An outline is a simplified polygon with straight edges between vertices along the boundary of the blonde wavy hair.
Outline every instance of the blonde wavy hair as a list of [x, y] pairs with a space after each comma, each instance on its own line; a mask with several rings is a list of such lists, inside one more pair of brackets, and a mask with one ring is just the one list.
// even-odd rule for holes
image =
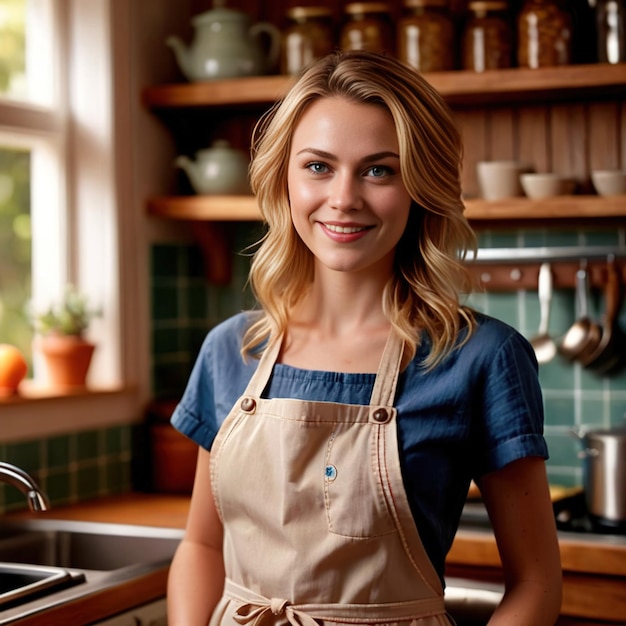
[[407, 227], [397, 247], [394, 274], [384, 289], [383, 306], [393, 328], [405, 341], [408, 357], [413, 358], [420, 343], [420, 331], [425, 330], [432, 344], [424, 366], [433, 368], [452, 349], [467, 339], [475, 324], [471, 310], [460, 304], [460, 294], [471, 291], [471, 279], [463, 261], [468, 250], [475, 249], [475, 236], [463, 214], [464, 206], [461, 197], [460, 171], [462, 156], [461, 134], [448, 107], [436, 90], [413, 69], [390, 57], [360, 51], [356, 52], [336, 52], [315, 62], [301, 73], [287, 95], [261, 118], [253, 133], [250, 181], [267, 229], [253, 258], [249, 281], [263, 312], [245, 334], [241, 351], [244, 356], [256, 353], [265, 341], [279, 338], [287, 328], [290, 311], [307, 289], [313, 279], [313, 257], [294, 229], [291, 219], [287, 181], [287, 171], [293, 132], [307, 107], [319, 98], [340, 97], [353, 102], [383, 107], [391, 114], [397, 131], [401, 172], [404, 184], [413, 200]]

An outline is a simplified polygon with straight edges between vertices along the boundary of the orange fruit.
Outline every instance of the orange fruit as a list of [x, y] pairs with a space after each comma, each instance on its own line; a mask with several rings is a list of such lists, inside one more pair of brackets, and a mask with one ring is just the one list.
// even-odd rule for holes
[[0, 397], [12, 395], [16, 392], [20, 383], [27, 374], [28, 367], [26, 361], [18, 348], [9, 344], [0, 344]]

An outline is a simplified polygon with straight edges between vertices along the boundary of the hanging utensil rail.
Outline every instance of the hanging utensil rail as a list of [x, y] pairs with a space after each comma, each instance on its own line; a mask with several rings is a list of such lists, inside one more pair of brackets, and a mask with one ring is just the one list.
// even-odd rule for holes
[[626, 258], [626, 245], [621, 246], [557, 246], [514, 248], [480, 248], [475, 255], [468, 255], [467, 264], [481, 286], [488, 291], [536, 290], [538, 286], [538, 276], [541, 263], [550, 262], [552, 266], [554, 289], [574, 288], [576, 283], [576, 273], [582, 265], [587, 269], [590, 289], [601, 288], [606, 284], [608, 259], [615, 259], [621, 282], [626, 285], [626, 262], [619, 261]]

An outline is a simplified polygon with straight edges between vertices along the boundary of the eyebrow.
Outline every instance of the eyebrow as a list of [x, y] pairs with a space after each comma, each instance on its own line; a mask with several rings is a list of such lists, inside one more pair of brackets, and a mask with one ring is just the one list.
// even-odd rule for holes
[[[381, 151], [381, 152], [368, 155], [361, 160], [365, 163], [374, 162], [382, 159], [391, 157], [394, 158], [399, 159], [399, 155], [392, 151]], [[325, 159], [332, 160], [336, 160], [337, 157], [331, 153], [321, 150], [313, 148], [304, 148], [297, 153], [298, 156], [304, 153], [310, 153]]]

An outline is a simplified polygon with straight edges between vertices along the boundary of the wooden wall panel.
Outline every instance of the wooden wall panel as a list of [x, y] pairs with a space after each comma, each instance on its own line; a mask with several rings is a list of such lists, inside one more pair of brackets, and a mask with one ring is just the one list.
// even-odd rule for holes
[[518, 152], [518, 159], [531, 165], [534, 170], [538, 172], [549, 171], [551, 164], [549, 158], [549, 117], [545, 106], [524, 106], [519, 108], [517, 133], [519, 145]]
[[454, 112], [461, 127], [464, 145], [464, 159], [462, 173], [462, 187], [466, 198], [477, 197], [478, 193], [476, 170], [476, 162], [490, 158], [486, 138], [487, 116], [484, 110], [478, 109], [465, 109]]
[[621, 167], [621, 151], [624, 139], [619, 136], [620, 126], [619, 122], [620, 106], [617, 102], [601, 102], [589, 104], [589, 169], [611, 169]]
[[489, 157], [493, 160], [513, 160], [517, 158], [518, 141], [516, 135], [516, 115], [514, 109], [507, 107], [500, 108], [486, 111], [488, 123], [487, 128], [488, 135], [486, 139], [488, 146]]
[[620, 101], [619, 110], [617, 114], [618, 117], [617, 121], [619, 125], [620, 147], [620, 154], [619, 152], [620, 160], [619, 165], [622, 169], [626, 169], [626, 103]]
[[582, 104], [560, 104], [550, 108], [550, 129], [549, 144], [551, 168], [553, 172], [574, 177], [577, 181], [580, 190], [586, 189], [588, 185], [588, 168], [587, 145], [588, 131], [586, 109]]

